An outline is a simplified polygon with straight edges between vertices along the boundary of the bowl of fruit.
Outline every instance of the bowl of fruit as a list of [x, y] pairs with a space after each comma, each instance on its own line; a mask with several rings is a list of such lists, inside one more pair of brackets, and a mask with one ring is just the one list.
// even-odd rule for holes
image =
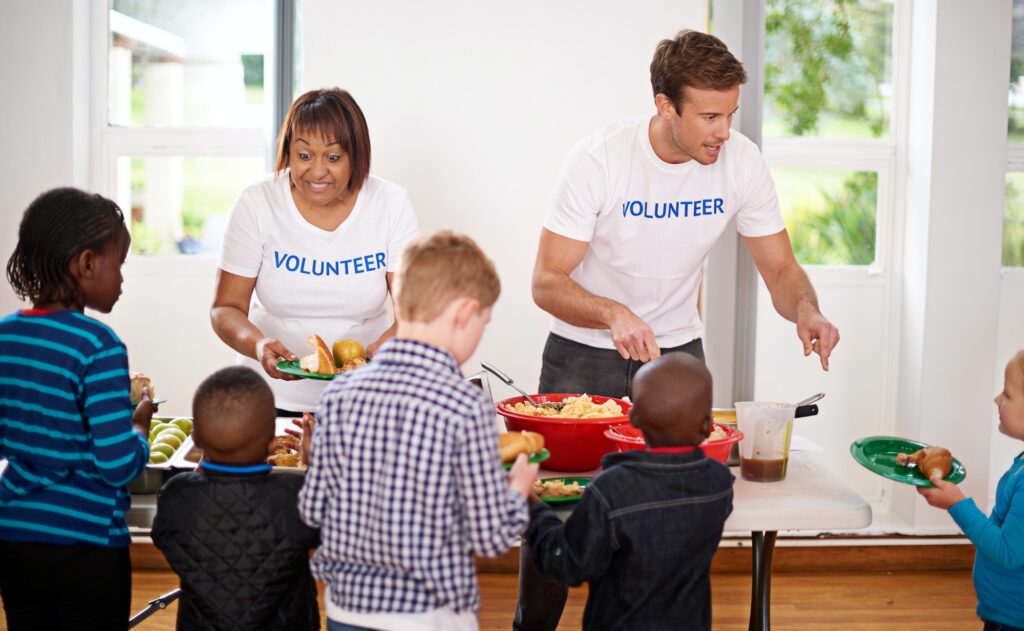
[[151, 422], [149, 439], [150, 449], [149, 461], [146, 466], [128, 485], [129, 491], [136, 494], [153, 494], [160, 488], [170, 473], [172, 460], [177, 452], [186, 442], [191, 443], [188, 439], [192, 432], [193, 422], [189, 417], [154, 417]]

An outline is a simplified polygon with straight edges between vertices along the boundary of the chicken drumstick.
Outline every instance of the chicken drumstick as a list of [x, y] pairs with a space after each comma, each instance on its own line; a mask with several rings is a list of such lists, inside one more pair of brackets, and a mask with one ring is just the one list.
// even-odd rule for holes
[[896, 459], [897, 463], [904, 466], [915, 464], [919, 470], [929, 479], [937, 473], [942, 480], [952, 471], [952, 456], [949, 450], [942, 447], [928, 446], [912, 454], [897, 453]]

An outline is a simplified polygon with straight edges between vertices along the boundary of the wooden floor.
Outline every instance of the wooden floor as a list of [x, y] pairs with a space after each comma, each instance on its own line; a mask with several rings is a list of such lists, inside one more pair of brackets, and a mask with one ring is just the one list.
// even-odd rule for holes
[[[976, 603], [969, 570], [951, 571], [899, 572], [784, 573], [773, 576], [772, 621], [774, 630], [839, 630], [874, 631], [887, 628], [934, 628], [949, 631], [965, 630], [978, 631], [981, 626], [973, 611]], [[712, 577], [714, 610], [713, 627], [716, 631], [746, 631], [749, 607], [750, 577], [742, 573], [715, 573]], [[516, 600], [517, 585], [515, 573], [486, 573], [479, 576], [483, 605], [480, 620], [482, 631], [509, 631]], [[176, 577], [168, 571], [140, 571], [133, 572], [133, 613], [144, 609], [148, 600], [178, 587]], [[572, 590], [559, 630], [580, 629], [586, 595], [586, 587]], [[136, 628], [145, 631], [174, 631], [176, 605], [156, 613]], [[3, 618], [0, 614], [0, 628], [4, 628]]]

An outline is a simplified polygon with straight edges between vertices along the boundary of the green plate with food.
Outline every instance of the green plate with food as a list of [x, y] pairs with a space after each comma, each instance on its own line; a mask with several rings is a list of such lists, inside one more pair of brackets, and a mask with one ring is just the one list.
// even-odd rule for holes
[[[898, 437], [886, 436], [873, 436], [860, 439], [852, 443], [850, 448], [853, 459], [869, 470], [884, 477], [901, 483], [924, 487], [934, 486], [916, 466], [905, 466], [897, 463], [897, 454], [912, 454], [929, 445], [921, 442]], [[951, 471], [943, 480], [957, 485], [966, 478], [966, 468], [954, 457]]]
[[[540, 451], [530, 454], [528, 459], [530, 463], [540, 463], [546, 460], [550, 457], [550, 452], [546, 448], [542, 448]], [[504, 468], [510, 471], [515, 461], [507, 463], [503, 463]]]
[[550, 504], [567, 504], [577, 502], [581, 499], [584, 491], [591, 478], [585, 477], [570, 477], [566, 478], [546, 478], [535, 481], [533, 485], [533, 491], [538, 494], [541, 500]]
[[275, 365], [279, 371], [283, 373], [310, 379], [331, 380], [335, 378], [336, 374], [323, 374], [310, 372], [302, 369], [299, 365], [299, 360], [290, 361], [282, 360]]

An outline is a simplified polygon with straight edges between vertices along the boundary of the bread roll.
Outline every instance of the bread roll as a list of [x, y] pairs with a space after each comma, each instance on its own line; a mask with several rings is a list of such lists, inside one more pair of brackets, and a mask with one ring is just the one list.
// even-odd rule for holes
[[136, 405], [141, 402], [143, 389], [148, 387], [150, 399], [155, 398], [155, 390], [149, 377], [140, 373], [131, 374], [130, 381], [130, 397], [133, 404]]
[[505, 463], [513, 462], [520, 453], [532, 454], [541, 451], [544, 446], [544, 437], [540, 434], [534, 432], [523, 431], [519, 432], [508, 432], [499, 435], [499, 454], [502, 462]]
[[332, 353], [327, 347], [322, 338], [315, 334], [307, 337], [307, 342], [315, 348], [315, 352], [309, 355], [300, 358], [299, 363], [301, 369], [313, 373], [327, 375], [333, 375], [337, 372]]

